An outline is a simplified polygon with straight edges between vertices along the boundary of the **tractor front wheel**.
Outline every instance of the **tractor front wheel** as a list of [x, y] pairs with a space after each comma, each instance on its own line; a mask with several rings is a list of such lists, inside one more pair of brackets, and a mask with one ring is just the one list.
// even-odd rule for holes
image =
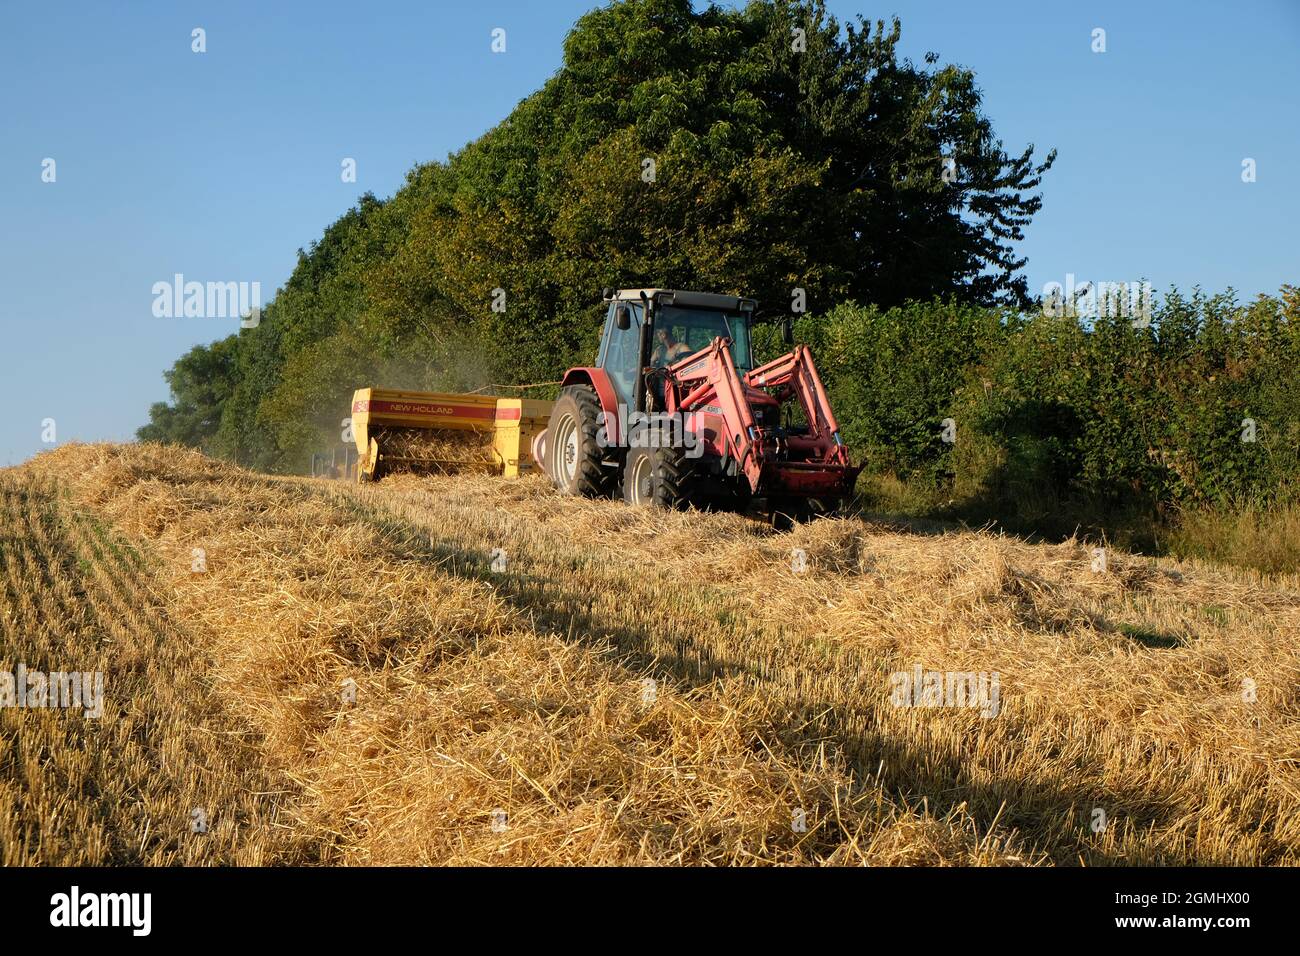
[[629, 504], [641, 507], [647, 506], [681, 510], [693, 505], [699, 507], [694, 488], [696, 483], [694, 462], [686, 456], [681, 448], [673, 447], [662, 448], [636, 447], [628, 452], [624, 466], [623, 489], [624, 500]]
[[769, 502], [771, 523], [776, 531], [789, 531], [797, 524], [810, 522], [820, 518], [838, 516], [842, 510], [842, 501], [837, 498], [798, 498], [790, 497]]

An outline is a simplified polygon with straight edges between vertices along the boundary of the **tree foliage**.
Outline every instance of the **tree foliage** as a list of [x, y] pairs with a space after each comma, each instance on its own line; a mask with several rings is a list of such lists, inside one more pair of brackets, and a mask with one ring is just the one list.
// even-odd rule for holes
[[[1213, 296], [1168, 292], [1145, 325], [1129, 316], [1102, 316], [1090, 320], [937, 301], [885, 309], [848, 304], [796, 323], [798, 338], [812, 343], [844, 435], [871, 473], [930, 487], [937, 499], [1039, 527], [1045, 520], [1074, 521], [1083, 502], [1100, 506], [1099, 513], [1187, 506], [1271, 505], [1294, 497], [1300, 477], [1300, 291], [1285, 286], [1279, 296], [1262, 296], [1242, 306], [1230, 292]], [[944, 441], [944, 420], [955, 424], [955, 440]], [[762, 344], [769, 353], [782, 348], [769, 333]]]
[[138, 430], [140, 440], [200, 447], [207, 446], [217, 431], [224, 408], [231, 395], [239, 341], [234, 335], [207, 346], [196, 346], [180, 358], [164, 375], [170, 390], [170, 403], [156, 402], [150, 410], [151, 422]]

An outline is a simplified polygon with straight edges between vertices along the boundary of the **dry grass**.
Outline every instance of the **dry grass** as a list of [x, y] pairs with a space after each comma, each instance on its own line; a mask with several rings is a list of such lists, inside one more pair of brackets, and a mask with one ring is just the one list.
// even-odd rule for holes
[[[731, 515], [649, 515], [608, 503], [559, 500], [538, 479], [514, 484], [462, 478], [454, 480], [397, 479], [375, 490], [339, 490], [366, 512], [428, 529], [460, 573], [475, 574], [493, 546], [507, 551], [510, 574], [491, 576], [499, 592], [559, 633], [604, 640], [678, 680], [700, 686], [721, 678], [741, 681], [786, 715], [779, 736], [789, 747], [824, 738], [857, 779], [879, 779], [891, 795], [942, 813], [959, 807], [986, 828], [996, 819], [1058, 863], [1295, 863], [1300, 856], [1300, 580], [1110, 553], [1104, 575], [1093, 572], [1091, 551], [1077, 542], [1038, 546], [987, 534], [916, 535], [850, 521], [822, 521], [781, 536]], [[967, 710], [895, 708], [890, 701], [889, 674], [919, 664], [929, 670], [999, 672], [1003, 710], [989, 721]], [[810, 570], [798, 575], [790, 568], [792, 548], [804, 549]], [[1105, 810], [1110, 826], [1100, 835], [1089, 827], [1096, 807]], [[1254, 681], [1256, 700], [1242, 699], [1245, 680]]]
[[[1110, 555], [1106, 574], [1096, 574], [1082, 545], [1032, 545], [984, 534], [914, 535], [848, 521], [823, 521], [780, 535], [733, 515], [640, 513], [619, 503], [560, 500], [538, 479], [397, 477], [374, 488], [256, 476], [186, 453], [145, 446], [68, 446], [22, 468], [23, 482], [63, 481], [77, 507], [102, 516], [158, 559], [169, 625], [208, 666], [205, 705], [246, 728], [262, 762], [294, 793], [295, 848], [264, 847], [268, 862], [310, 847], [329, 863], [1180, 863], [1294, 864], [1300, 861], [1300, 581]], [[920, 664], [928, 670], [998, 671], [1002, 712], [987, 721], [969, 709], [901, 709], [890, 704], [890, 673]], [[48, 825], [39, 808], [3, 837], [28, 847]], [[206, 548], [208, 573], [190, 574], [190, 548]], [[805, 551], [809, 569], [792, 571], [791, 549]], [[1104, 833], [1090, 827], [1096, 807], [1107, 813]], [[34, 601], [29, 586], [12, 591], [13, 602]], [[1257, 700], [1242, 700], [1245, 678], [1257, 685]], [[802, 808], [807, 831], [790, 826]]]
[[1189, 509], [1180, 515], [1178, 524], [1167, 543], [1171, 551], [1212, 561], [1237, 564], [1273, 574], [1293, 572], [1300, 567], [1300, 502], [1265, 508], [1247, 503], [1230, 509]]

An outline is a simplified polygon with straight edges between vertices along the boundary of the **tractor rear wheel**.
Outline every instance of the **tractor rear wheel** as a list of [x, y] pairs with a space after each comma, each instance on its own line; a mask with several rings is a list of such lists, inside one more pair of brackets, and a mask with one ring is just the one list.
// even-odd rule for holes
[[607, 450], [596, 440], [600, 427], [602, 410], [594, 389], [584, 385], [564, 388], [551, 411], [544, 447], [545, 466], [554, 486], [564, 494], [589, 497], [609, 497], [617, 484], [618, 468], [606, 463]]

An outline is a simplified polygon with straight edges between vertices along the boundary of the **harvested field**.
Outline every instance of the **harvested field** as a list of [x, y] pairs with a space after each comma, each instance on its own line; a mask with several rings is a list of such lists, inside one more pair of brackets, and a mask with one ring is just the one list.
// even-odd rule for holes
[[[122, 849], [94, 858], [129, 862], [142, 820], [160, 843], [138, 861], [498, 864], [1297, 864], [1300, 856], [1300, 581], [1108, 553], [1104, 571], [1083, 544], [1035, 545], [981, 533], [921, 533], [853, 520], [823, 520], [782, 535], [734, 515], [640, 513], [619, 503], [559, 499], [541, 479], [398, 476], [372, 487], [254, 475], [190, 453], [150, 446], [67, 446], [0, 475], [4, 496], [4, 659], [34, 667], [72, 649], [105, 670], [105, 716], [98, 722], [68, 713], [4, 710], [3, 845], [6, 862], [78, 862], [76, 842], [59, 772], [122, 783], [111, 805], [75, 800]], [[997, 674], [999, 695], [984, 706], [895, 706], [896, 673]], [[99, 742], [106, 734], [151, 742], [137, 758]], [[209, 833], [190, 832], [190, 805], [212, 806]]]
[[0, 865], [117, 865], [309, 863], [318, 858], [309, 842], [278, 819], [287, 795], [284, 783], [267, 772], [263, 755], [245, 728], [230, 720], [209, 681], [214, 666], [200, 642], [169, 616], [156, 562], [97, 518], [72, 506], [48, 478], [0, 472], [0, 669], [12, 675], [20, 663], [31, 672], [103, 674], [100, 715], [85, 717], [93, 704], [68, 710], [0, 708]]

